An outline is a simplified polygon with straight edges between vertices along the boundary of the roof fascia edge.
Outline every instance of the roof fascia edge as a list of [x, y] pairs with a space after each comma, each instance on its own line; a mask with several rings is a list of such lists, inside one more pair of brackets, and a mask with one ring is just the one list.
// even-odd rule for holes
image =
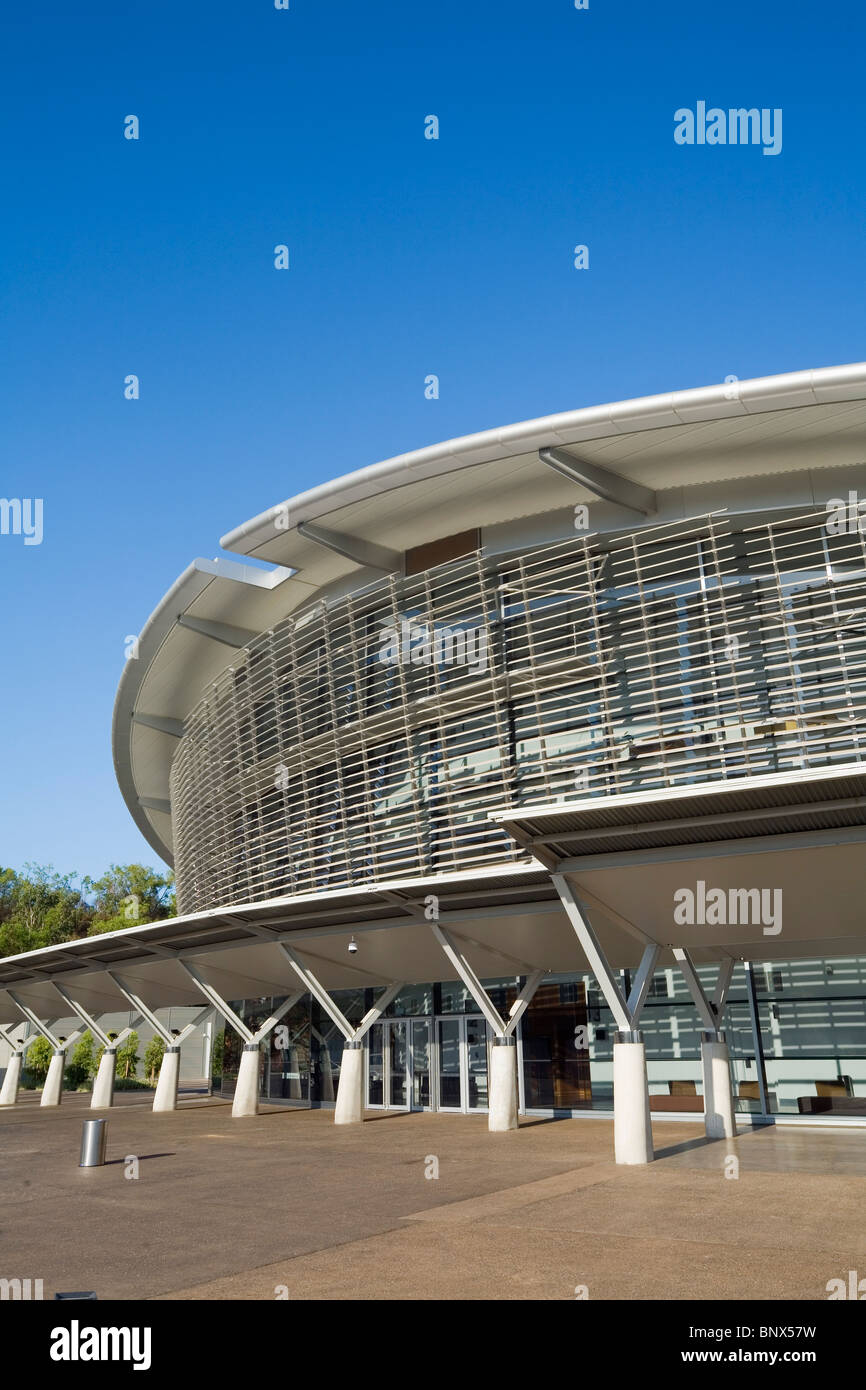
[[148, 619], [138, 636], [138, 656], [126, 661], [115, 699], [112, 722], [112, 745], [115, 774], [129, 812], [142, 835], [161, 858], [173, 866], [173, 853], [155, 829], [140, 802], [132, 771], [130, 742], [133, 728], [133, 719], [141, 687], [162, 646], [176, 625], [178, 619], [216, 578], [272, 590], [297, 573], [294, 569], [278, 566], [269, 571], [222, 557], [209, 560], [199, 557], [194, 560], [180, 576]]
[[441, 475], [491, 460], [465, 456], [491, 451], [504, 458], [538, 450], [542, 433], [550, 445], [573, 445], [581, 441], [568, 437], [587, 428], [599, 427], [598, 439], [682, 424], [692, 424], [719, 418], [719, 411], [736, 418], [803, 407], [866, 398], [866, 361], [690, 389], [568, 411], [453, 439], [379, 462], [318, 486], [264, 511], [223, 536], [219, 544], [226, 550], [249, 554], [265, 543], [278, 515], [284, 529], [329, 515], [331, 511], [388, 490], [419, 480], [431, 469]]

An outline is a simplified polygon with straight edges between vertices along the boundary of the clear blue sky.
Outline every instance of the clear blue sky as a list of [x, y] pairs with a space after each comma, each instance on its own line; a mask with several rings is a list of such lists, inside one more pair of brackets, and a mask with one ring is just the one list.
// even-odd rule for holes
[[[595, 0], [582, 12], [569, 0], [439, 0], [435, 3], [293, 0], [287, 13], [268, 0], [152, 0], [146, 4], [48, 2], [7, 7], [3, 22], [0, 412], [0, 497], [43, 497], [45, 536], [40, 547], [0, 535], [2, 629], [0, 866], [32, 860], [96, 875], [111, 861], [157, 861], [130, 821], [114, 781], [108, 735], [125, 634], [135, 632], [192, 557], [216, 555], [219, 536], [259, 511], [326, 478], [441, 439], [554, 411], [649, 393], [864, 358], [865, 17], [862, 5], [742, 0], [711, 6]], [[753, 147], [679, 147], [673, 140], [674, 110], [697, 104], [783, 108], [783, 151], [774, 158]], [[290, 245], [291, 270], [273, 269], [275, 244]], [[573, 269], [572, 247], [590, 246], [590, 270]], [[139, 142], [122, 138], [127, 114], [141, 118]], [[141, 399], [124, 400], [123, 378], [140, 376]], [[426, 374], [440, 376], [440, 400], [424, 400]], [[439, 142], [423, 139], [426, 115], [440, 117]]]

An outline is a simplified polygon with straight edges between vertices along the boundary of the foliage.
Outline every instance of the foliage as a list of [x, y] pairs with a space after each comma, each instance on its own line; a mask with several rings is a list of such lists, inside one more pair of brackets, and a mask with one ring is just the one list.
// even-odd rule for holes
[[211, 1068], [213, 1079], [221, 1079], [223, 1070], [225, 1046], [225, 1031], [222, 1030], [215, 1035], [212, 1049]]
[[134, 1029], [117, 1048], [116, 1073], [117, 1078], [126, 1080], [135, 1077], [140, 1060], [137, 1050], [139, 1043], [139, 1035]]
[[93, 1034], [88, 1030], [82, 1036], [74, 1048], [68, 1065], [65, 1072], [65, 1085], [71, 1089], [79, 1089], [90, 1079], [95, 1070], [94, 1043]]
[[53, 1048], [46, 1038], [39, 1036], [34, 1041], [26, 1053], [26, 1065], [29, 1072], [36, 1080], [37, 1085], [45, 1080], [53, 1054]]
[[138, 863], [125, 866], [112, 865], [100, 879], [86, 881], [88, 889], [95, 899], [95, 915], [88, 928], [88, 935], [126, 928], [171, 916], [175, 909], [174, 898], [173, 873], [163, 874]]
[[98, 879], [82, 878], [75, 872], [61, 874], [52, 867], [27, 863], [21, 871], [0, 868], [0, 956], [14, 955], [94, 934], [126, 928], [172, 916], [175, 912], [173, 875], [139, 864], [113, 865]]
[[144, 1053], [145, 1074], [148, 1082], [154, 1083], [158, 1077], [166, 1047], [164, 1040], [160, 1036], [155, 1034], [147, 1045]]

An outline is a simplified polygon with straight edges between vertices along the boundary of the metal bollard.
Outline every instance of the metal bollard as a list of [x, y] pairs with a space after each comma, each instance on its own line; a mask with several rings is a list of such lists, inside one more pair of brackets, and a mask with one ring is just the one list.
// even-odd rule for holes
[[106, 1119], [86, 1119], [83, 1123], [83, 1128], [79, 1167], [102, 1166], [105, 1162], [106, 1134]]

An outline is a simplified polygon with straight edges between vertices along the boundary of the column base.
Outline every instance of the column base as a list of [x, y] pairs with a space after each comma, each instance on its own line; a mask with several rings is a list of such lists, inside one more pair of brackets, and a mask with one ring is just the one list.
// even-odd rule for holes
[[364, 1076], [363, 1059], [364, 1055], [362, 1043], [346, 1043], [344, 1047], [338, 1084], [334, 1116], [334, 1124], [360, 1123], [363, 1118], [363, 1086]]
[[44, 1084], [40, 1103], [42, 1107], [57, 1107], [61, 1103], [66, 1054], [64, 1050], [54, 1052]]
[[234, 1118], [258, 1115], [259, 1083], [259, 1064], [260, 1056], [258, 1043], [245, 1044], [241, 1056], [231, 1114]]
[[654, 1158], [650, 1113], [645, 1047], [638, 1032], [618, 1035], [613, 1050], [615, 1160], [617, 1164], [638, 1165], [651, 1162]]
[[730, 1071], [729, 1049], [723, 1035], [718, 1036], [705, 1034], [701, 1046], [704, 1097], [705, 1129], [707, 1137], [712, 1139], [735, 1138], [736, 1132]]
[[516, 1039], [511, 1035], [494, 1038], [490, 1054], [488, 1128], [490, 1132], [503, 1132], [518, 1129], [517, 1054]]
[[23, 1057], [23, 1053], [17, 1052], [10, 1056], [0, 1093], [0, 1106], [15, 1105], [17, 1100]]
[[109, 1108], [113, 1107], [114, 1089], [116, 1070], [116, 1048], [106, 1048], [101, 1056], [92, 1092], [91, 1108], [96, 1109]]
[[162, 1061], [152, 1108], [154, 1112], [172, 1111], [177, 1108], [180, 1050], [179, 1045], [166, 1048]]

